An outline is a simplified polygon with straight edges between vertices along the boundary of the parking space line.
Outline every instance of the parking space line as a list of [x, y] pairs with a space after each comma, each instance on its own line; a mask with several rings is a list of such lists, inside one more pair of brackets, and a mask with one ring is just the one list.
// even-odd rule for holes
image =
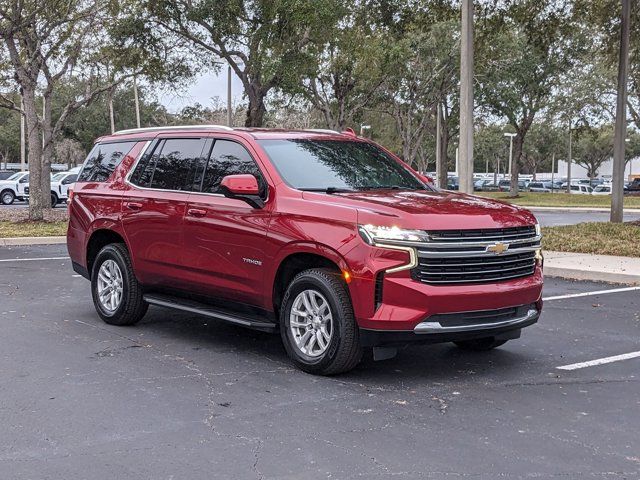
[[620, 361], [636, 358], [640, 357], [640, 351], [630, 353], [607, 357], [602, 358], [594, 360], [557, 367], [555, 368], [562, 370], [574, 370], [594, 366]]
[[38, 261], [59, 260], [66, 260], [70, 258], [68, 256], [64, 256], [62, 257], [49, 257], [29, 258], [7, 259], [0, 259], [0, 263], [11, 262], [32, 261]]
[[549, 297], [543, 297], [543, 301], [547, 301], [564, 299], [581, 297], [598, 295], [607, 294], [640, 290], [640, 286], [633, 287], [627, 287], [596, 291], [579, 293], [573, 294], [562, 295]]

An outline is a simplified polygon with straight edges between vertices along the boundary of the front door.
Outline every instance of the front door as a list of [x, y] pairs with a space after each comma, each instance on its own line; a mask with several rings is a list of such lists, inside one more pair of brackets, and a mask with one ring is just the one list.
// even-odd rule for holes
[[269, 222], [271, 203], [267, 201], [263, 209], [255, 209], [244, 201], [223, 197], [219, 187], [223, 176], [234, 174], [252, 174], [257, 178], [265, 200], [267, 196], [267, 185], [263, 174], [245, 146], [235, 141], [227, 139], [215, 139], [211, 153], [201, 180], [201, 190], [190, 195], [184, 222], [185, 246], [185, 264], [190, 273], [189, 280], [201, 293], [252, 305], [262, 305], [265, 254], [263, 248]]

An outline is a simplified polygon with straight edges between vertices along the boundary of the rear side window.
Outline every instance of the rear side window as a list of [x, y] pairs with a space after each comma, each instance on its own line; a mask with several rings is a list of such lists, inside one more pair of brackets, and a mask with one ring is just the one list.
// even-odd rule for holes
[[131, 178], [131, 182], [141, 187], [168, 190], [190, 190], [196, 164], [201, 160], [205, 139], [195, 138], [183, 139], [168, 139], [159, 143], [151, 155], [146, 155], [139, 163]]
[[266, 184], [257, 165], [246, 149], [241, 145], [233, 141], [225, 140], [216, 140], [214, 144], [204, 176], [201, 192], [208, 193], [221, 193], [220, 188], [220, 184], [224, 176], [240, 174], [250, 174], [257, 178], [262, 197], [266, 192]]
[[95, 145], [86, 159], [82, 170], [78, 178], [78, 182], [103, 182], [107, 180], [123, 159], [135, 145], [136, 141], [122, 142], [99, 144]]

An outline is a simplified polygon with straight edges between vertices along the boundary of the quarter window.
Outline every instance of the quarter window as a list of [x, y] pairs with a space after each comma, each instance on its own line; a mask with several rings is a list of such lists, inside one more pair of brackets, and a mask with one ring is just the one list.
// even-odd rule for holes
[[122, 142], [99, 144], [95, 145], [85, 161], [82, 171], [79, 176], [78, 182], [103, 182], [107, 180], [116, 168], [133, 147], [136, 141], [130, 142]]

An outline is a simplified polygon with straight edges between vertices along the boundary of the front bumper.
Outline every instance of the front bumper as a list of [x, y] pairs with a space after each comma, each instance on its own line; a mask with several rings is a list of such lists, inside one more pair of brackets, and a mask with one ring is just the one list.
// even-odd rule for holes
[[[412, 331], [381, 330], [360, 328], [360, 343], [366, 347], [393, 346], [416, 343], [430, 344], [460, 341], [488, 337], [493, 337], [499, 340], [508, 340], [520, 337], [521, 329], [536, 323], [540, 315], [540, 303], [492, 311], [474, 311], [432, 316], [419, 323]], [[503, 312], [498, 315], [494, 312]]]

